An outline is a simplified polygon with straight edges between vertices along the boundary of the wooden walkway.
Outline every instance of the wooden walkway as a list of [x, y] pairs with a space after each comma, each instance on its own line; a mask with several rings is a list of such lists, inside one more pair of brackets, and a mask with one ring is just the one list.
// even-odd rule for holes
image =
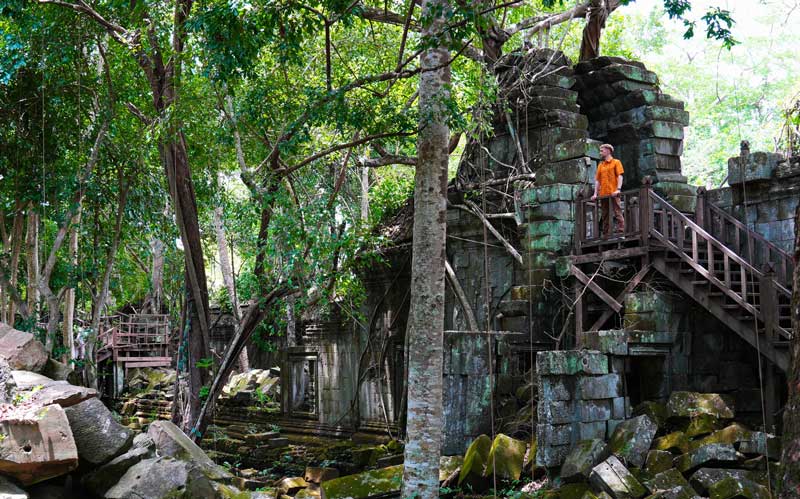
[[[575, 244], [570, 271], [577, 281], [598, 297], [606, 305], [603, 311], [589, 311], [581, 298], [576, 304], [576, 332], [601, 330], [614, 315], [622, 310], [625, 296], [636, 288], [650, 272], [658, 273], [752, 346], [785, 373], [789, 366], [788, 343], [791, 337], [791, 287], [794, 264], [790, 255], [750, 229], [738, 220], [707, 201], [704, 189], [698, 190], [696, 213], [682, 213], [653, 190], [646, 178], [641, 189], [620, 193], [626, 224], [624, 233], [605, 237], [600, 230], [600, 205], [604, 200], [593, 201], [580, 196], [577, 202]], [[589, 277], [600, 262], [615, 262], [635, 265], [637, 272], [616, 297], [601, 288]]]
[[104, 323], [104, 330], [99, 336], [100, 347], [97, 352], [97, 363], [110, 359], [116, 362], [121, 362], [126, 370], [135, 367], [171, 367], [172, 359], [170, 352], [170, 328], [168, 315], [144, 314], [122, 315], [110, 317]]

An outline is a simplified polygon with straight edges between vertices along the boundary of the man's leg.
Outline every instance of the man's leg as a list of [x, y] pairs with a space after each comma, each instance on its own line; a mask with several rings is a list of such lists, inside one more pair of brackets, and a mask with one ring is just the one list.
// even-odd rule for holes
[[609, 237], [611, 233], [612, 222], [611, 217], [610, 202], [609, 198], [597, 200], [600, 204], [601, 208], [601, 218], [600, 222], [602, 229], [602, 237], [605, 238]]
[[616, 198], [612, 198], [612, 202], [613, 206], [614, 216], [616, 220], [616, 226], [615, 231], [621, 234], [624, 234], [624, 219], [623, 212], [621, 206], [621, 201], [619, 197], [614, 197]]

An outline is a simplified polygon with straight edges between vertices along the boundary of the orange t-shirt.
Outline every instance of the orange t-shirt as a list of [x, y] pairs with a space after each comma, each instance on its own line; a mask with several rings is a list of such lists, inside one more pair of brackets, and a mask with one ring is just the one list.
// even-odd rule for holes
[[598, 196], [608, 196], [613, 194], [617, 189], [618, 177], [624, 173], [624, 171], [621, 163], [618, 159], [612, 158], [613, 159], [601, 161], [598, 165], [596, 175], [596, 179], [599, 183]]

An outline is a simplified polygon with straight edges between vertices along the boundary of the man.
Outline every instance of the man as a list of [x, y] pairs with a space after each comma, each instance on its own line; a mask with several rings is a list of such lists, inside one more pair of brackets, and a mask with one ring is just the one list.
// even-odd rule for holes
[[616, 219], [615, 232], [624, 233], [624, 219], [619, 196], [623, 181], [623, 175], [624, 171], [621, 162], [613, 157], [614, 147], [609, 144], [604, 144], [599, 147], [602, 159], [597, 168], [593, 197], [590, 198], [594, 201], [601, 197], [601, 221], [603, 228], [603, 237], [610, 237], [612, 230], [611, 211], [613, 207], [613, 215]]

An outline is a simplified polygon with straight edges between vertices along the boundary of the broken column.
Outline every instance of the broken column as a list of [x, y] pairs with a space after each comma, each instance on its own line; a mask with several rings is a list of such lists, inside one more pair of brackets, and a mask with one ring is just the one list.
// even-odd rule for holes
[[553, 467], [561, 465], [569, 452], [579, 441], [593, 439], [606, 440], [616, 422], [625, 419], [627, 404], [622, 394], [622, 380], [620, 375], [610, 372], [608, 356], [596, 351], [571, 350], [538, 352], [536, 360], [539, 394], [537, 436], [538, 445], [536, 461], [539, 466]]

